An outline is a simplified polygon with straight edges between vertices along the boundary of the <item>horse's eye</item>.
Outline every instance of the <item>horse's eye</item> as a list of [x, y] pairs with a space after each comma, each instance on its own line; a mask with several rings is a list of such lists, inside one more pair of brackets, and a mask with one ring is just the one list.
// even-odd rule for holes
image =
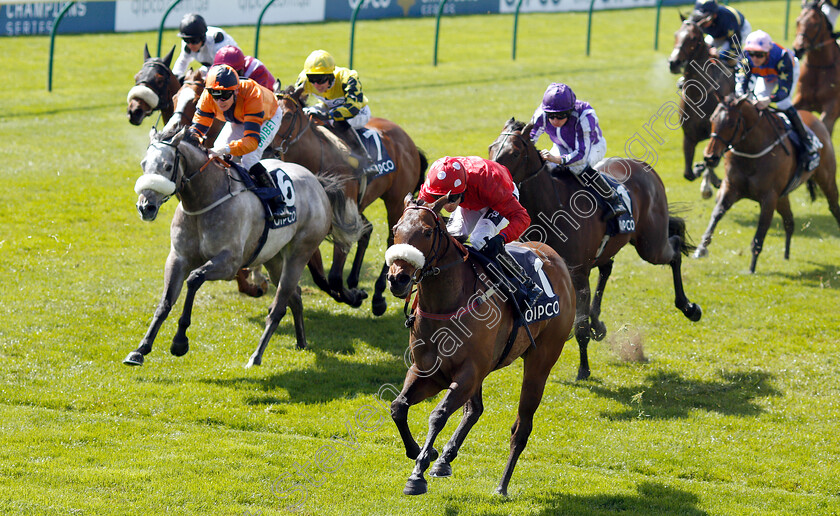
[[423, 234], [426, 238], [430, 238], [432, 236], [432, 232], [433, 233], [431, 228], [423, 230]]
[[164, 170], [168, 172], [172, 170], [172, 164], [167, 163], [164, 167]]

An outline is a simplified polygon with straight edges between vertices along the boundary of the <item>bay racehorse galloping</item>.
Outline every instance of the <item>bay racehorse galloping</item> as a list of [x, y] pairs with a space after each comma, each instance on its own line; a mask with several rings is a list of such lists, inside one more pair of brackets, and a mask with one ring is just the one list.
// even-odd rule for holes
[[[704, 40], [704, 34], [697, 24], [681, 15], [682, 25], [675, 33], [675, 44], [668, 60], [671, 73], [676, 74], [683, 73], [685, 80], [681, 92], [680, 109], [683, 117], [681, 125], [683, 131], [684, 177], [690, 181], [697, 179], [700, 166], [695, 170], [692, 165], [697, 144], [710, 137], [711, 127], [709, 119], [717, 104], [716, 95], [724, 96], [734, 91], [735, 86], [734, 71], [721, 62], [720, 58], [713, 54], [711, 47]], [[703, 166], [701, 190], [702, 198], [709, 198], [712, 194], [711, 186], [719, 187], [720, 181], [711, 169]]]
[[794, 221], [789, 202], [788, 193], [811, 177], [826, 195], [831, 213], [840, 225], [840, 210], [835, 176], [836, 162], [830, 136], [824, 125], [809, 112], [799, 111], [804, 124], [812, 129], [824, 146], [820, 151], [820, 164], [814, 171], [795, 176], [797, 165], [797, 153], [780, 118], [769, 110], [758, 110], [746, 95], [742, 96], [729, 95], [721, 101], [712, 117], [712, 137], [704, 151], [704, 159], [711, 165], [716, 166], [725, 152], [725, 175], [710, 222], [695, 253], [695, 257], [706, 256], [716, 226], [730, 207], [743, 197], [760, 203], [758, 226], [752, 242], [751, 274], [754, 270], [775, 210], [781, 215], [785, 232], [785, 259], [789, 258], [790, 242], [794, 229]]
[[[366, 127], [378, 133], [396, 167], [393, 172], [377, 177], [363, 185], [358, 181], [340, 146], [333, 143], [338, 137], [323, 126], [316, 117], [303, 112], [302, 87], [296, 90], [290, 86], [279, 98], [279, 108], [283, 113], [280, 127], [274, 141], [274, 146], [282, 159], [301, 164], [318, 174], [326, 172], [339, 174], [348, 179], [345, 184], [345, 194], [348, 200], [357, 200], [360, 214], [377, 199], [382, 199], [386, 209], [388, 224], [388, 245], [393, 242], [392, 227], [401, 216], [404, 196], [418, 191], [423, 181], [427, 160], [423, 152], [419, 150], [408, 134], [397, 124], [382, 118], [371, 118]], [[364, 257], [373, 229], [368, 221], [366, 230], [358, 242], [351, 270], [344, 287], [343, 270], [347, 255], [346, 250], [335, 248], [329, 277], [325, 277], [320, 254], [316, 252], [309, 266], [316, 284], [338, 301], [358, 307], [368, 294], [357, 288]], [[387, 266], [383, 266], [375, 283], [372, 310], [375, 315], [382, 315], [388, 306], [383, 295], [385, 289]]]
[[820, 2], [812, 2], [804, 5], [796, 21], [797, 33], [793, 42], [793, 47], [796, 57], [800, 59], [800, 74], [793, 101], [797, 109], [821, 113], [821, 119], [829, 134], [832, 134], [834, 125], [840, 114], [840, 47], [832, 36], [830, 25], [826, 17], [820, 9]]
[[142, 68], [135, 76], [135, 85], [129, 92], [127, 96], [127, 115], [130, 123], [134, 125], [140, 125], [143, 119], [154, 111], [159, 109], [165, 124], [170, 119], [174, 110], [172, 99], [181, 86], [178, 80], [171, 71], [170, 65], [175, 46], [163, 58], [157, 57], [151, 58], [147, 44], [144, 48], [144, 62]]
[[258, 347], [249, 359], [248, 366], [259, 365], [268, 342], [289, 306], [292, 311], [298, 349], [306, 346], [303, 322], [301, 292], [298, 282], [308, 260], [326, 236], [331, 233], [337, 244], [350, 245], [358, 235], [348, 233], [342, 218], [344, 197], [340, 185], [332, 186], [324, 179], [318, 178], [299, 165], [272, 160], [263, 161], [269, 171], [280, 167], [287, 175], [281, 182], [289, 206], [295, 206], [297, 220], [285, 226], [269, 230], [261, 200], [243, 186], [239, 174], [213, 160], [208, 162], [207, 152], [185, 136], [186, 128], [175, 134], [154, 134], [141, 164], [145, 173], [138, 179], [135, 189], [139, 194], [137, 208], [144, 220], [154, 220], [162, 204], [174, 193], [180, 201], [171, 223], [171, 247], [164, 271], [164, 291], [149, 328], [137, 349], [129, 353], [123, 363], [139, 366], [151, 350], [158, 331], [175, 303], [186, 278], [187, 291], [184, 307], [171, 348], [172, 355], [181, 356], [188, 351], [189, 343], [186, 333], [191, 321], [192, 308], [196, 293], [205, 281], [232, 279], [243, 266], [264, 264], [277, 288]]
[[[580, 364], [577, 379], [584, 379], [590, 376], [587, 348], [590, 338], [602, 340], [606, 334], [606, 327], [600, 319], [602, 297], [613, 266], [614, 257], [628, 242], [632, 244], [641, 258], [653, 264], [669, 264], [672, 270], [676, 306], [689, 320], [698, 321], [702, 314], [700, 306], [689, 301], [684, 292], [681, 275], [681, 256], [689, 253], [693, 248], [687, 240], [684, 220], [670, 214], [664, 185], [654, 170], [646, 163], [634, 160], [612, 158], [598, 164], [596, 168], [621, 182], [627, 189], [632, 202], [635, 232], [608, 237], [603, 209], [590, 199], [591, 209], [576, 207], [582, 195], [581, 186], [571, 173], [552, 174], [529, 136], [532, 127], [512, 118], [506, 124], [500, 135], [489, 147], [490, 158], [504, 165], [509, 169], [520, 191], [520, 202], [528, 212], [533, 225], [520, 237], [524, 240], [537, 240], [551, 246], [568, 264], [577, 296], [576, 307], [575, 335], [580, 351]], [[590, 272], [594, 266], [599, 270], [598, 284], [590, 305]]]
[[[390, 266], [388, 277], [391, 292], [397, 297], [408, 298], [415, 284], [417, 295], [413, 321], [410, 325], [410, 349], [413, 362], [407, 373], [402, 391], [391, 405], [391, 414], [403, 441], [407, 455], [416, 465], [404, 489], [405, 494], [422, 494], [428, 490], [424, 474], [431, 461], [438, 459], [431, 470], [431, 476], [442, 477], [452, 475], [451, 464], [467, 434], [483, 412], [482, 384], [488, 373], [511, 364], [518, 356], [524, 357], [524, 371], [517, 417], [511, 431], [509, 459], [496, 492], [505, 495], [515, 466], [532, 430], [533, 416], [541, 401], [546, 381], [569, 336], [574, 320], [574, 295], [569, 273], [563, 260], [549, 247], [538, 243], [515, 244], [532, 249], [543, 263], [541, 276], [544, 292], [553, 291], [557, 297], [557, 316], [527, 325], [536, 347], [521, 328], [511, 345], [509, 339], [515, 318], [512, 308], [503, 301], [503, 296], [487, 277], [485, 267], [466, 254], [466, 250], [448, 233], [439, 213], [448, 198], [444, 196], [432, 205], [406, 199], [404, 213], [394, 228], [394, 244], [385, 255]], [[414, 439], [407, 422], [408, 408], [444, 390], [447, 391], [430, 416], [428, 433], [422, 449]], [[439, 456], [434, 447], [435, 440], [452, 414], [463, 405], [464, 410], [461, 422]]]

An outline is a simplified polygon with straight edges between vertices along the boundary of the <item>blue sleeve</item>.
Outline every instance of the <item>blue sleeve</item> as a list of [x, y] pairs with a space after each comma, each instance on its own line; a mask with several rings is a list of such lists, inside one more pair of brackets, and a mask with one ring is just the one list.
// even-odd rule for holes
[[780, 101], [790, 96], [791, 89], [793, 84], [793, 62], [788, 52], [782, 51], [781, 57], [776, 67], [778, 74], [778, 87], [772, 98], [774, 102]]

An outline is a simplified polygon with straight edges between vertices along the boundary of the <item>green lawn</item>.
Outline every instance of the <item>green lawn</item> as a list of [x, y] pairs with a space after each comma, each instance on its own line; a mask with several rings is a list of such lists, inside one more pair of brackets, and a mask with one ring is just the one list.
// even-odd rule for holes
[[[408, 498], [400, 493], [412, 468], [386, 407], [405, 376], [402, 302], [388, 295], [389, 309], [381, 319], [372, 317], [368, 302], [360, 310], [338, 305], [315, 288], [307, 271], [302, 280], [309, 349], [296, 352], [291, 319], [283, 320], [258, 369], [243, 368], [260, 336], [269, 300], [242, 297], [231, 282], [204, 285], [196, 298], [189, 354], [177, 359], [167, 351], [181, 304], [169, 318], [143, 368], [127, 368], [120, 361], [142, 338], [160, 295], [174, 199], [165, 205], [156, 223], [143, 223], [136, 214], [134, 186], [152, 122], [132, 127], [125, 117], [125, 97], [142, 62], [143, 43], [156, 43], [156, 33], [57, 37], [52, 93], [45, 91], [49, 38], [3, 38], [6, 93], [0, 101], [0, 275], [0, 513], [13, 515], [262, 514], [456, 515], [651, 514], [840, 514], [839, 390], [840, 232], [822, 197], [812, 204], [803, 189], [790, 195], [797, 224], [789, 262], [784, 260], [781, 218], [775, 218], [754, 276], [747, 273], [758, 205], [743, 200], [720, 223], [707, 259], [682, 262], [687, 295], [703, 307], [703, 320], [692, 324], [673, 307], [671, 271], [644, 263], [631, 248], [620, 253], [603, 303], [608, 340], [590, 345], [593, 378], [576, 383], [577, 346], [572, 340], [551, 375], [529, 445], [521, 457], [506, 499], [492, 494], [505, 464], [522, 374], [522, 361], [489, 377], [484, 386], [485, 412], [463, 446], [450, 479], [430, 479], [428, 495]], [[433, 160], [444, 155], [484, 155], [508, 118], [529, 119], [549, 81], [564, 81], [597, 109], [612, 154], [623, 155], [624, 146], [663, 103], [678, 100], [666, 60], [678, 21], [676, 8], [663, 9], [660, 51], [652, 51], [653, 9], [596, 13], [590, 58], [585, 57], [586, 14], [530, 14], [521, 16], [516, 62], [511, 60], [512, 16], [443, 18], [438, 67], [432, 67], [434, 19], [363, 21], [357, 25], [355, 62], [375, 114], [399, 122]], [[325, 48], [346, 64], [349, 28], [346, 23], [264, 27], [259, 56], [286, 85], [293, 81], [311, 49]], [[683, 204], [690, 234], [699, 239], [714, 205], [682, 178], [681, 131], [674, 131], [655, 149], [670, 201]], [[385, 251], [386, 225], [381, 202], [368, 211], [376, 227], [361, 283], [371, 292]], [[737, 3], [753, 24], [781, 40], [784, 1]], [[412, 408], [409, 419], [416, 436], [423, 439], [435, 399]], [[255, 29], [233, 26], [229, 31], [250, 53]], [[624, 350], [640, 344], [648, 362], [622, 361]], [[457, 424], [457, 414], [437, 442], [442, 446]], [[167, 31], [163, 47], [177, 42], [173, 31]]]

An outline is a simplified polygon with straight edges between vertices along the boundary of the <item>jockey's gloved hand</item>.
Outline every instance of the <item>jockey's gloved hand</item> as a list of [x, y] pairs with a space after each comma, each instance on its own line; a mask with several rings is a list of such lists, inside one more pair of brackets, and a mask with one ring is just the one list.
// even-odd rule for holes
[[500, 234], [494, 236], [486, 241], [485, 245], [481, 250], [485, 255], [494, 259], [501, 253], [504, 251], [504, 237]]
[[326, 111], [320, 106], [308, 106], [303, 108], [303, 110], [306, 115], [315, 116], [321, 118], [325, 118], [327, 115]]
[[226, 144], [222, 146], [216, 146], [208, 151], [208, 156], [211, 158], [216, 157], [224, 159], [224, 156], [230, 154], [230, 146]]

